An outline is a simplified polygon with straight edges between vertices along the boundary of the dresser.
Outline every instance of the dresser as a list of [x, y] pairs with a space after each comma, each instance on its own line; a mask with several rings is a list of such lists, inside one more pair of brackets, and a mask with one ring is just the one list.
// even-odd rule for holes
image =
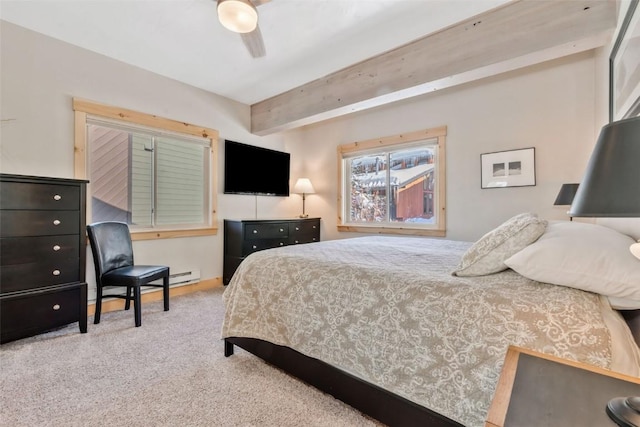
[[224, 250], [223, 283], [227, 285], [238, 267], [245, 257], [254, 252], [266, 249], [297, 244], [316, 242], [320, 241], [320, 218], [306, 218], [302, 219], [276, 220], [224, 220]]
[[85, 219], [86, 181], [80, 180], [0, 174], [0, 342], [4, 343], [43, 332], [75, 322], [79, 323], [80, 332], [85, 333], [87, 329], [87, 285], [85, 281], [86, 243]]

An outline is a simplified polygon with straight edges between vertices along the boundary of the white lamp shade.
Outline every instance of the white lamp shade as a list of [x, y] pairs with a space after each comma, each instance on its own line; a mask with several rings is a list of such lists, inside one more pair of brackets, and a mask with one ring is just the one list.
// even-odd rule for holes
[[311, 182], [308, 178], [299, 178], [296, 183], [293, 189], [293, 192], [299, 194], [311, 194], [315, 193], [315, 191]]
[[248, 0], [218, 0], [217, 8], [219, 20], [224, 27], [232, 31], [239, 33], [248, 33], [256, 29], [258, 18], [257, 10], [253, 4]]

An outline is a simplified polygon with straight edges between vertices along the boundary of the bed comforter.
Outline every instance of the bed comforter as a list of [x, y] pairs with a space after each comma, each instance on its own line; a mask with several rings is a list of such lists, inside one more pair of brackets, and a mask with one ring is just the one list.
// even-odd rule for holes
[[483, 426], [495, 390], [507, 347], [511, 344], [637, 376], [640, 368], [638, 350], [624, 321], [599, 295], [529, 280], [510, 270], [482, 277], [454, 277], [451, 273], [471, 243], [413, 237], [363, 237], [279, 248], [254, 253], [242, 262], [224, 293], [226, 310], [221, 337], [243, 337], [256, 338], [289, 347], [303, 354], [323, 361], [468, 426]]

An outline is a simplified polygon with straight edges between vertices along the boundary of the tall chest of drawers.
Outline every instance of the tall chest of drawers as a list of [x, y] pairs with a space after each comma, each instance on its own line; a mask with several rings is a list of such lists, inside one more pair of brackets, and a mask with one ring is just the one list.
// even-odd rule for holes
[[227, 285], [238, 267], [244, 258], [253, 252], [276, 247], [306, 243], [316, 242], [320, 241], [320, 218], [305, 218], [301, 219], [275, 220], [224, 220], [224, 250], [223, 283]]
[[85, 281], [86, 243], [86, 219], [85, 215], [86, 181], [67, 179], [0, 174], [0, 342], [6, 342], [33, 335], [78, 321], [81, 333], [87, 332], [87, 285]]

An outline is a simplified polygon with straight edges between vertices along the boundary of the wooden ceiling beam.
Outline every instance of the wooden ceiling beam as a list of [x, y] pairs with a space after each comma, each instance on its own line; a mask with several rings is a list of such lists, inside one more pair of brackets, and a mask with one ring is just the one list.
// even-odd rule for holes
[[614, 0], [517, 0], [444, 29], [420, 39], [255, 104], [251, 106], [251, 130], [253, 134], [266, 135], [419, 95], [447, 87], [604, 45], [616, 25], [617, 7]]

